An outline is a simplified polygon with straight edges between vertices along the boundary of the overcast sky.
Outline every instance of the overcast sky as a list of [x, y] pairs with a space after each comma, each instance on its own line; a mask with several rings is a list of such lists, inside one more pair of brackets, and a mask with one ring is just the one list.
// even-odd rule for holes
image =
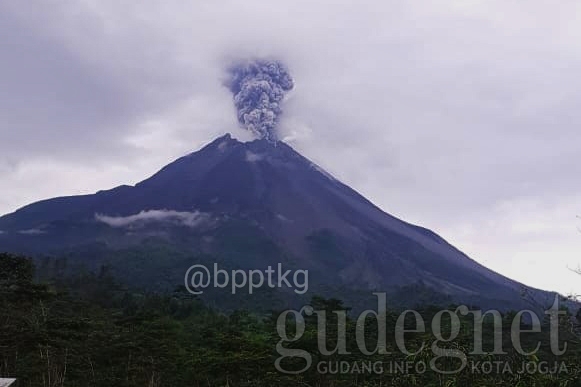
[[544, 1], [535, 0], [315, 1], [213, 1], [153, 0], [146, 2], [111, 0], [78, 0], [74, 2], [33, 0], [0, 2], [0, 214], [8, 213], [30, 202], [54, 196], [88, 193], [142, 180], [167, 163], [227, 132], [241, 139], [248, 138], [237, 123], [231, 94], [222, 86], [225, 66], [233, 58], [273, 56], [286, 62], [297, 84], [287, 101], [279, 132], [292, 146], [393, 215], [432, 229], [485, 266], [532, 286], [564, 292], [581, 291], [581, 278], [567, 269], [581, 264], [581, 220], [575, 218], [581, 211], [581, 4], [578, 0]]

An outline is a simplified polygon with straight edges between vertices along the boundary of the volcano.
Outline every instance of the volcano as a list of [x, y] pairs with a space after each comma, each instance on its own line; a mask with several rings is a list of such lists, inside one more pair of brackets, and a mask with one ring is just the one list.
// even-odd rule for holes
[[[121, 280], [133, 285], [158, 290], [171, 288], [183, 283], [184, 274], [189, 266], [202, 263], [208, 267], [217, 262], [223, 267], [237, 269], [263, 269], [281, 262], [287, 267], [310, 271], [310, 294], [331, 295], [356, 305], [364, 295], [371, 297], [372, 291], [387, 291], [403, 304], [420, 302], [418, 295], [440, 295], [443, 302], [460, 302], [503, 309], [550, 305], [555, 294], [526, 287], [480, 265], [430, 230], [408, 223], [388, 214], [284, 143], [261, 140], [241, 142], [226, 134], [197, 151], [174, 161], [149, 178], [133, 186], [123, 186], [89, 195], [54, 198], [29, 205], [0, 218], [0, 250], [37, 256], [40, 275], [53, 271], [47, 260], [65, 260], [68, 272], [94, 269], [106, 263]], [[252, 301], [251, 305], [267, 305], [282, 298], [287, 302], [297, 295], [277, 290]], [[230, 299], [209, 290], [206, 296], [219, 307]]]

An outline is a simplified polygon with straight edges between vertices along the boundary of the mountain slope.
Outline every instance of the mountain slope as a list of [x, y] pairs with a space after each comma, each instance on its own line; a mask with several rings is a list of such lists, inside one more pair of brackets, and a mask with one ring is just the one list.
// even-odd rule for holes
[[[390, 290], [419, 283], [462, 302], [473, 302], [505, 308], [530, 305], [530, 301], [522, 298], [523, 286], [487, 269], [469, 258], [430, 230], [409, 224], [384, 212], [353, 190], [340, 182], [282, 142], [274, 144], [264, 140], [242, 143], [227, 135], [217, 139], [200, 150], [173, 162], [148, 179], [134, 186], [123, 186], [91, 195], [58, 198], [34, 203], [0, 219], [0, 250], [38, 254], [68, 255], [91, 266], [104, 262], [110, 263], [128, 281], [141, 285], [171, 286], [183, 282], [183, 275], [190, 265], [203, 261], [209, 268], [212, 262], [219, 262], [226, 267], [245, 269], [263, 269], [282, 261], [290, 268], [310, 270], [311, 292], [333, 289], [347, 294], [352, 291]], [[546, 304], [553, 295], [529, 288], [527, 293], [539, 303]], [[126, 254], [140, 250], [141, 262], [129, 264]], [[165, 253], [156, 256], [150, 252], [160, 250]]]

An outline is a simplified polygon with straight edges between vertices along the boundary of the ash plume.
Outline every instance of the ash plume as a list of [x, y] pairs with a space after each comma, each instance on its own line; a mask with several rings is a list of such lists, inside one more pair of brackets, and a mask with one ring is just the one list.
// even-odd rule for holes
[[234, 101], [237, 111], [238, 121], [248, 130], [252, 132], [260, 138], [272, 141], [277, 141], [276, 127], [282, 112], [281, 105], [286, 93], [294, 88], [294, 82], [285, 65], [279, 61], [267, 60], [255, 60], [236, 64], [228, 68], [229, 78], [226, 85], [234, 95]]

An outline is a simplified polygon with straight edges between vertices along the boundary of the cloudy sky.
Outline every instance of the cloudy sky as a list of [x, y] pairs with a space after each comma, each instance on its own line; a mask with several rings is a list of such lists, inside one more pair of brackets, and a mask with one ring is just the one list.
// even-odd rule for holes
[[581, 180], [581, 76], [581, 3], [576, 0], [547, 1], [493, 0], [357, 1], [159, 0], [144, 2], [109, 0], [0, 2], [0, 215], [31, 202], [52, 196], [88, 193], [126, 183], [135, 184], [174, 159], [229, 131], [241, 140], [249, 137], [238, 127], [230, 93], [222, 86], [225, 66], [236, 58], [273, 56], [287, 63], [297, 83], [287, 102], [279, 133], [294, 147], [390, 213], [411, 222], [431, 228], [479, 262], [503, 274], [533, 286], [564, 292], [581, 291], [581, 278], [567, 269], [581, 264]]

